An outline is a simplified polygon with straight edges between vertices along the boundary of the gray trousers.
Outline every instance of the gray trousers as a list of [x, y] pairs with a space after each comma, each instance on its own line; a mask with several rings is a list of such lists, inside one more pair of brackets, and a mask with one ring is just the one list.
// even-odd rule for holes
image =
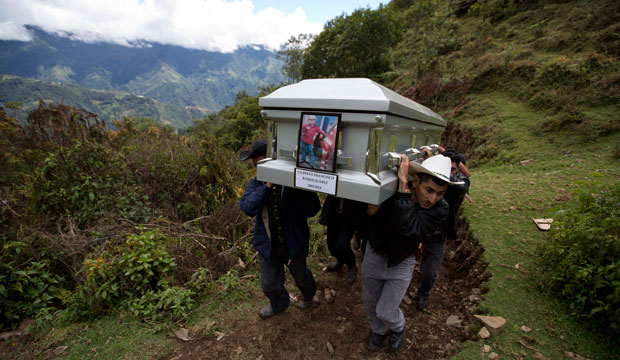
[[415, 266], [415, 256], [405, 258], [399, 265], [387, 267], [387, 257], [376, 253], [368, 243], [363, 260], [361, 273], [362, 279], [362, 300], [369, 320], [371, 331], [378, 334], [386, 335], [388, 330], [395, 332], [403, 331], [405, 326], [405, 319], [400, 304], [410, 284]]

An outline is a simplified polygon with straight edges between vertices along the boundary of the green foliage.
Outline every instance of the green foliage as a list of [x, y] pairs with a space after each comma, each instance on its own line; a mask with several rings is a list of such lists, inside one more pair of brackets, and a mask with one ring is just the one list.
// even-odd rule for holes
[[457, 24], [453, 16], [447, 0], [421, 0], [415, 2], [403, 12], [401, 16], [406, 25], [406, 31], [401, 41], [394, 52], [394, 62], [397, 67], [408, 66], [418, 79], [428, 72], [441, 70], [439, 55], [443, 54], [458, 47], [459, 40], [456, 34]]
[[234, 104], [225, 108], [216, 114], [210, 115], [200, 120], [196, 120], [192, 126], [187, 129], [187, 134], [196, 137], [204, 139], [217, 139], [217, 144], [236, 151], [251, 143], [253, 139], [264, 137], [266, 123], [260, 114], [261, 109], [258, 104], [258, 98], [277, 89], [276, 85], [262, 90], [259, 96], [253, 97], [244, 92], [237, 93]]
[[363, 9], [357, 9], [350, 16], [341, 15], [327, 22], [323, 30], [306, 50], [303, 56], [302, 78], [339, 77], [376, 77], [391, 69], [392, 65], [390, 50], [398, 41], [401, 34], [396, 16], [391, 9], [380, 6], [377, 10]]
[[514, 14], [519, 3], [527, 1], [519, 0], [478, 0], [470, 7], [469, 12], [472, 15], [481, 17], [485, 20], [494, 23], [507, 17]]
[[281, 49], [278, 53], [276, 58], [284, 61], [281, 71], [291, 82], [296, 83], [302, 79], [303, 59], [304, 54], [307, 47], [313, 41], [315, 36], [312, 34], [299, 34], [298, 37], [291, 36], [284, 45], [282, 45]]
[[147, 126], [143, 130], [132, 121], [115, 122], [119, 130], [114, 136], [113, 146], [119, 150], [118, 155], [126, 167], [125, 174], [133, 179], [133, 184], [140, 187], [143, 193], [157, 209], [162, 209], [165, 216], [185, 221], [213, 211], [236, 196], [234, 185], [234, 178], [240, 168], [228, 152], [208, 138], [204, 140], [176, 135], [171, 128]]
[[195, 293], [199, 294], [211, 289], [213, 284], [213, 277], [211, 273], [208, 269], [204, 268], [200, 268], [192, 274], [191, 280], [187, 284], [188, 288], [195, 292]]
[[22, 265], [18, 263], [21, 254], [27, 244], [20, 242], [5, 243], [0, 252], [0, 310], [0, 328], [4, 329], [18, 323], [22, 320], [36, 317], [43, 311], [48, 311], [55, 308], [65, 296], [65, 292], [60, 286], [64, 279], [50, 270], [47, 261], [29, 261]]
[[580, 182], [583, 186], [577, 193], [575, 198], [566, 204], [564, 208], [556, 213], [552, 227], [550, 241], [543, 246], [540, 257], [544, 270], [545, 284], [550, 290], [567, 301], [574, 315], [600, 326], [605, 330], [614, 332], [617, 337], [620, 333], [620, 182], [607, 185], [600, 181]]
[[20, 109], [22, 105], [22, 103], [17, 101], [7, 101], [4, 105], [8, 108], [16, 110]]
[[155, 231], [148, 231], [137, 235], [129, 234], [125, 243], [116, 247], [109, 253], [104, 253], [99, 256], [87, 258], [84, 262], [83, 273], [86, 279], [69, 299], [68, 315], [80, 318], [87, 318], [102, 315], [117, 307], [124, 309], [139, 317], [148, 318], [160, 318], [165, 312], [177, 317], [184, 315], [192, 306], [192, 291], [174, 285], [173, 275], [176, 265], [174, 258], [165, 250], [165, 243], [171, 240]]
[[56, 153], [52, 153], [44, 160], [41, 168], [34, 171], [31, 184], [26, 183], [23, 190], [27, 197], [32, 200], [40, 213], [50, 221], [56, 221], [59, 217], [68, 216], [73, 220], [79, 228], [88, 227], [109, 212], [117, 213], [124, 218], [135, 219], [147, 217], [146, 202], [147, 198], [139, 193], [123, 179], [124, 166], [113, 153], [112, 149], [96, 142], [88, 142], [84, 143], [77, 141], [72, 146], [59, 148]]
[[[118, 306], [142, 317], [155, 317], [163, 311], [179, 315], [190, 307], [192, 292], [176, 285], [188, 279], [194, 270], [204, 266], [212, 267], [216, 275], [226, 272], [235, 259], [211, 256], [219, 251], [217, 241], [226, 241], [225, 237], [205, 235], [225, 231], [231, 232], [231, 240], [249, 228], [246, 220], [228, 226], [216, 218], [210, 223], [195, 222], [193, 226], [177, 225], [188, 239], [204, 237], [217, 240], [204, 245], [197, 241], [153, 244], [168, 238], [152, 235], [155, 239], [130, 238], [124, 246], [116, 246], [122, 236], [133, 223], [145, 223], [156, 219], [170, 223], [208, 217], [237, 199], [241, 182], [248, 172], [230, 151], [224, 149], [212, 140], [177, 135], [172, 127], [143, 118], [129, 118], [116, 122], [117, 131], [107, 130], [94, 114], [63, 105], [41, 104], [22, 125], [0, 109], [0, 199], [0, 246], [9, 247], [21, 242], [19, 256], [3, 254], [1, 270], [3, 301], [7, 310], [2, 321], [17, 321], [23, 316], [48, 316], [54, 307], [59, 307], [65, 292], [79, 284], [79, 290], [72, 295], [70, 315], [82, 317], [90, 313], [103, 314]], [[135, 269], [144, 266], [142, 273], [126, 275], [134, 283], [122, 283], [120, 268]], [[92, 256], [85, 263], [83, 257], [97, 249], [115, 249], [96, 258]], [[169, 249], [183, 265], [182, 270], [176, 269]], [[134, 289], [141, 296], [124, 294], [124, 286]], [[80, 279], [80, 273], [88, 279], [84, 286]], [[160, 272], [149, 272], [158, 267]]]

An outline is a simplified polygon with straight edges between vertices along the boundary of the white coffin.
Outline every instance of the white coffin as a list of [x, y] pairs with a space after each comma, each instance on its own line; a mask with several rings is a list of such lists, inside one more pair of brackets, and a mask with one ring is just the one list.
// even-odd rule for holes
[[[296, 84], [283, 87], [259, 99], [262, 116], [268, 120], [268, 141], [267, 158], [257, 166], [257, 179], [286, 186], [303, 188], [368, 203], [379, 204], [396, 192], [397, 180], [393, 162], [389, 153], [404, 153], [413, 154], [413, 149], [439, 142], [440, 136], [446, 125], [445, 120], [428, 108], [398, 94], [371, 80], [363, 78], [319, 79], [304, 80]], [[332, 172], [298, 167], [299, 138], [302, 113], [315, 113], [339, 115], [340, 119], [336, 165]], [[324, 179], [325, 187], [309, 188], [307, 182], [303, 181], [309, 173], [311, 178]]]

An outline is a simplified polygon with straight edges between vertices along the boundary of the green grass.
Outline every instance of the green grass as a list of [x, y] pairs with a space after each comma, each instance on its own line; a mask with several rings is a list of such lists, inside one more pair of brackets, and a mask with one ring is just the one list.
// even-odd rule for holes
[[155, 324], [147, 325], [132, 319], [124, 319], [117, 316], [110, 316], [91, 323], [79, 323], [66, 327], [52, 330], [46, 338], [46, 344], [53, 349], [59, 346], [68, 346], [67, 350], [62, 354], [65, 359], [79, 359], [90, 358], [97, 354], [97, 358], [108, 359], [116, 359], [125, 357], [135, 359], [151, 359], [171, 352], [174, 346], [174, 340], [166, 336], [165, 326]]
[[[545, 242], [548, 234], [537, 229], [531, 218], [547, 218], [576, 187], [575, 180], [589, 180], [591, 171], [606, 175], [607, 181], [617, 181], [620, 170], [620, 162], [612, 156], [614, 147], [620, 140], [620, 134], [599, 137], [596, 141], [574, 144], [575, 133], [541, 134], [531, 130], [545, 118], [539, 113], [501, 93], [490, 93], [474, 98], [474, 105], [457, 120], [466, 126], [475, 128], [490, 122], [495, 123], [492, 134], [509, 134], [512, 140], [509, 151], [472, 171], [471, 194], [476, 204], [464, 204], [464, 214], [469, 221], [473, 235], [485, 249], [484, 258], [489, 264], [487, 271], [491, 276], [485, 287], [490, 290], [483, 298], [480, 310], [486, 314], [504, 317], [507, 321], [506, 329], [497, 337], [484, 341], [467, 343], [456, 359], [470, 359], [480, 356], [482, 345], [489, 344], [498, 354], [518, 357], [533, 356], [537, 352], [551, 359], [566, 358], [566, 351], [597, 359], [612, 359], [617, 352], [603, 334], [594, 332], [572, 318], [563, 304], [538, 289], [537, 247]], [[531, 158], [535, 163], [521, 166], [519, 161]], [[520, 331], [522, 324], [532, 329], [531, 334]], [[481, 116], [480, 107], [485, 109], [487, 116]], [[570, 150], [568, 155], [561, 154]]]
[[[221, 287], [198, 297], [196, 306], [187, 318], [174, 321], [154, 322], [144, 322], [132, 316], [112, 315], [90, 322], [75, 323], [56, 327], [47, 327], [39, 333], [35, 333], [38, 348], [53, 350], [60, 346], [67, 346], [61, 357], [65, 359], [82, 359], [95, 357], [101, 359], [148, 359], [169, 357], [178, 346], [179, 342], [173, 335], [173, 331], [181, 327], [197, 329], [196, 336], [208, 336], [220, 331], [226, 333], [234, 329], [229, 328], [230, 323], [220, 319], [234, 313], [236, 317], [243, 318], [254, 316], [256, 310], [265, 299], [255, 295], [260, 293], [260, 285], [257, 276], [248, 275], [239, 280], [238, 285], [225, 290]], [[14, 353], [9, 355], [16, 356], [19, 351], [18, 347]]]

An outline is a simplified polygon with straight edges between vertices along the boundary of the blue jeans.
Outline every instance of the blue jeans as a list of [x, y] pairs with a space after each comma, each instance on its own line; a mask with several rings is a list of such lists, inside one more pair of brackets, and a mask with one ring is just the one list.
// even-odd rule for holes
[[306, 151], [310, 152], [309, 153], [309, 163], [313, 168], [315, 163], [315, 162], [313, 150], [313, 145], [311, 144], [306, 143], [303, 141], [301, 141], [301, 162], [305, 161], [306, 157]]
[[421, 261], [421, 275], [422, 273], [421, 281], [418, 288], [418, 304], [422, 305], [426, 305], [431, 292], [437, 279], [439, 274], [439, 270], [444, 254], [446, 242], [445, 240], [441, 241], [435, 241], [427, 243], [423, 242], [423, 249]]
[[[261, 286], [265, 295], [270, 301], [272, 308], [275, 313], [285, 311], [289, 305], [289, 294], [284, 285], [285, 280], [284, 265], [282, 261], [275, 259], [265, 259], [260, 253], [259, 255]], [[297, 286], [300, 290], [304, 299], [312, 299], [316, 292], [316, 284], [311, 271], [306, 267], [306, 256], [301, 256], [293, 258], [287, 266]]]

